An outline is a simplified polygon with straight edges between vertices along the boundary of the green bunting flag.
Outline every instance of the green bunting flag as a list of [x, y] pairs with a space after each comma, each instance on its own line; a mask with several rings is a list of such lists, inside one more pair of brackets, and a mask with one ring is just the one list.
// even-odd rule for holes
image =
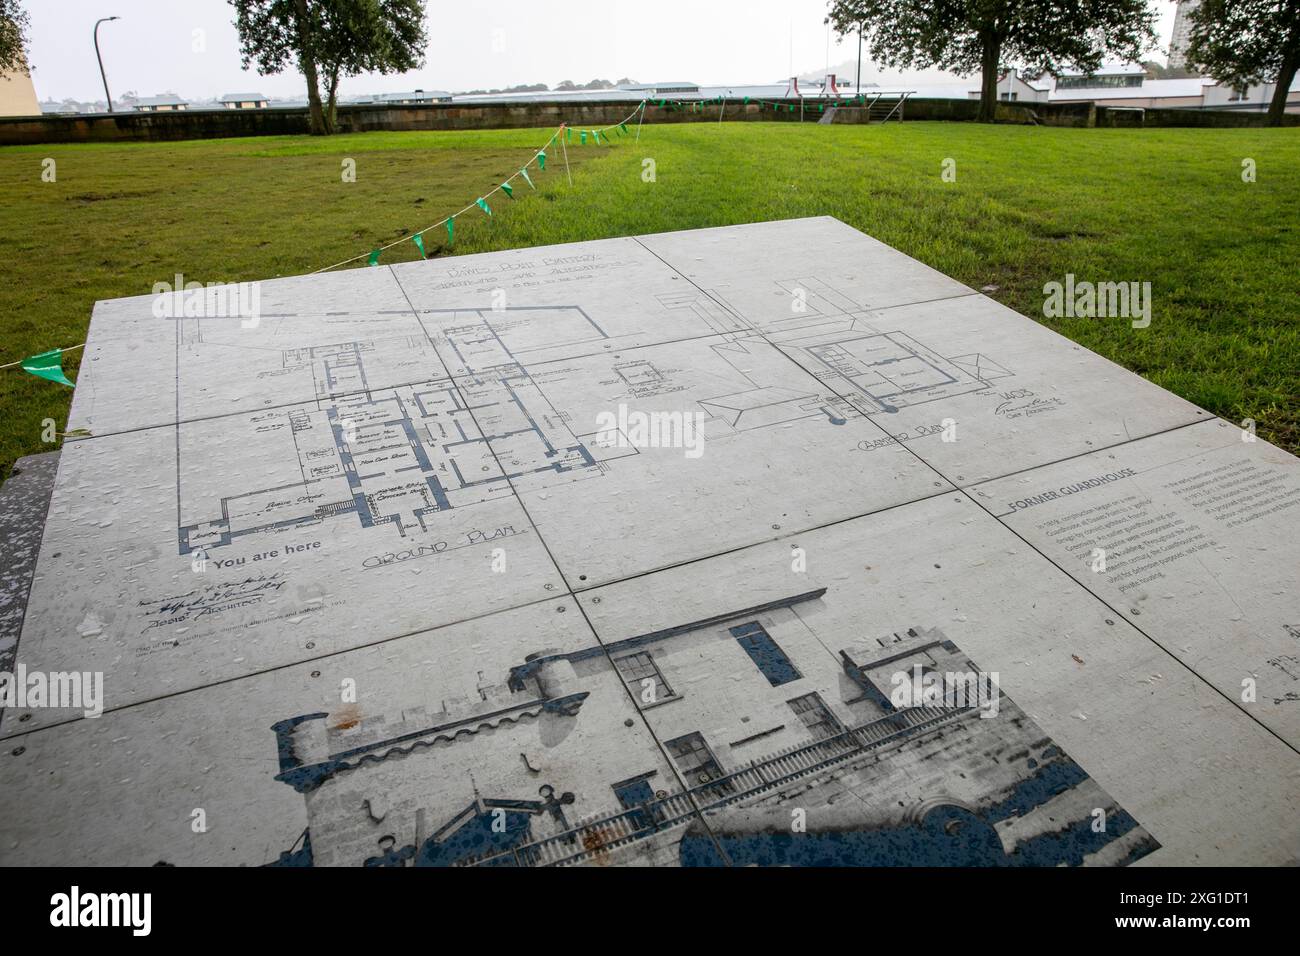
[[580, 144], [585, 145], [587, 141], [587, 131], [580, 131]]
[[546, 162], [546, 154], [544, 150], [538, 152], [537, 157], [539, 168], [544, 171]]
[[503, 182], [501, 185], [501, 189], [509, 198], [513, 199], [513, 187], [507, 182]]
[[412, 236], [412, 240], [420, 252], [421, 258], [426, 258], [428, 254], [426, 254], [422, 237], [419, 233]]
[[379, 260], [382, 250], [380, 249], [375, 249], [370, 254], [368, 258], [368, 265], [373, 267], [379, 265]]
[[622, 133], [625, 134], [628, 132], [626, 122], [624, 122], [619, 124], [619, 127]]
[[446, 221], [446, 226], [448, 237], [448, 243], [449, 245], [454, 243], [454, 216], [450, 216]]
[[493, 215], [492, 211], [485, 198], [477, 198], [476, 204], [490, 217]]
[[535, 190], [535, 186], [532, 181], [528, 173], [526, 168], [521, 168], [520, 173], [531, 188]]
[[572, 142], [572, 129], [566, 126], [565, 131], [565, 142]]
[[26, 371], [34, 376], [69, 386], [74, 388], [74, 383], [67, 379], [62, 369], [61, 362], [62, 348], [49, 351], [31, 356], [21, 361], [21, 367]]

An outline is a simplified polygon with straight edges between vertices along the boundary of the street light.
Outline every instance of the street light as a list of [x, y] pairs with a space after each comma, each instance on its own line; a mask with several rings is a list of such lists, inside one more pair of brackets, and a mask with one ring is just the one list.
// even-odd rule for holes
[[855, 83], [855, 94], [860, 95], [861, 91], [861, 86], [860, 82], [861, 76], [862, 33], [863, 29], [863, 24], [859, 23], [858, 49], [857, 68], [857, 73]]
[[96, 21], [93, 32], [95, 48], [105, 91], [108, 112], [113, 113], [112, 102], [100, 53], [98, 41], [98, 28], [101, 23], [120, 19], [116, 16], [102, 18]]

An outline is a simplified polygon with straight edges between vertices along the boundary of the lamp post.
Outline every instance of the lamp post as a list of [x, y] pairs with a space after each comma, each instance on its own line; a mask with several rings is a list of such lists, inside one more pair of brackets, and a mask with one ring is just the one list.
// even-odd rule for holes
[[98, 40], [98, 28], [101, 23], [120, 19], [116, 16], [102, 18], [96, 21], [93, 32], [95, 48], [105, 92], [107, 104], [107, 109], [109, 113], [113, 113], [113, 108], [99, 47]]
[[861, 60], [862, 46], [862, 35], [863, 25], [861, 22], [859, 25], [857, 72], [855, 83], [855, 94], [860, 95]]

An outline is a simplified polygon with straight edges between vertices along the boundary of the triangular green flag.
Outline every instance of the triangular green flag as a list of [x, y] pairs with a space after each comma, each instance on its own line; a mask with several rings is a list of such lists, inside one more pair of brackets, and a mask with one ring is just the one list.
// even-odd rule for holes
[[660, 99], [657, 105], [661, 108], [665, 106], [666, 100], [662, 99]]
[[570, 142], [572, 139], [572, 129], [566, 126], [565, 130], [566, 142]]
[[370, 254], [368, 258], [368, 265], [373, 267], [378, 265], [380, 256], [382, 251], [381, 249], [375, 249]]
[[503, 182], [501, 185], [501, 189], [508, 197], [513, 199], [513, 187], [507, 182]]
[[592, 130], [591, 134], [593, 138], [593, 143], [599, 146], [600, 142], [600, 136], [598, 130]]
[[619, 124], [620, 130], [625, 134], [628, 132], [626, 122], [624, 122]]
[[74, 383], [67, 379], [62, 369], [61, 362], [62, 349], [56, 349], [28, 357], [21, 361], [21, 367], [34, 376], [73, 387]]
[[479, 207], [490, 217], [493, 215], [492, 211], [485, 198], [478, 198], [476, 202]]
[[587, 141], [587, 131], [580, 131], [580, 144], [585, 145]]
[[526, 168], [521, 168], [520, 173], [526, 181], [531, 188], [535, 189], [535, 186], [532, 181], [528, 173]]
[[446, 227], [448, 235], [448, 245], [454, 243], [454, 216], [450, 216], [446, 221]]
[[538, 152], [537, 158], [540, 169], [544, 171], [546, 162], [546, 154], [544, 150]]
[[423, 240], [421, 234], [416, 234], [411, 237], [413, 242], [419, 250], [422, 258], [427, 257], [424, 246]]

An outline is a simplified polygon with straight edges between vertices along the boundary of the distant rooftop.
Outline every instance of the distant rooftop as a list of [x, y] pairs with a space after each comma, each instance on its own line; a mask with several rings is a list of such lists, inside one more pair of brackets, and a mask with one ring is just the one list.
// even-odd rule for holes
[[452, 97], [451, 92], [438, 90], [417, 90], [412, 91], [376, 94], [368, 101], [372, 102], [395, 103], [409, 103], [450, 101]]
[[1066, 70], [1059, 71], [1058, 75], [1064, 77], [1146, 75], [1146, 68], [1139, 64], [1129, 64], [1105, 64], [1092, 71]]
[[265, 101], [269, 98], [261, 93], [251, 93], [228, 93], [221, 96], [218, 101], [223, 103], [230, 102], [252, 102]]
[[136, 98], [133, 105], [138, 106], [154, 106], [177, 105], [185, 105], [189, 102], [175, 94], [164, 94], [156, 96]]
[[672, 92], [695, 92], [699, 90], [699, 84], [687, 81], [675, 81], [671, 82], [624, 84], [618, 86], [618, 90], [631, 91]]

